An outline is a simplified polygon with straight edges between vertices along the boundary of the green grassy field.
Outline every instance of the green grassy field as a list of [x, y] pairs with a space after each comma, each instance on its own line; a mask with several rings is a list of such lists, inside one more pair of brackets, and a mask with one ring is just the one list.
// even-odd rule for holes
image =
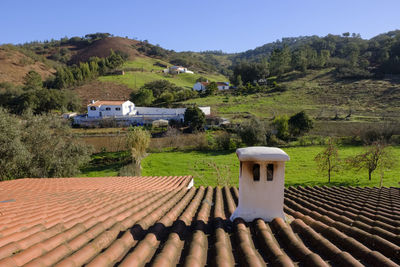
[[[143, 168], [142, 175], [149, 176], [160, 176], [193, 175], [195, 178], [195, 185], [212, 186], [229, 181], [231, 184], [238, 185], [239, 162], [234, 151], [229, 152], [211, 151], [204, 152], [196, 151], [189, 152], [174, 152], [152, 153], [143, 161]], [[284, 150], [290, 156], [290, 160], [286, 165], [286, 177], [285, 182], [286, 186], [297, 185], [328, 185], [326, 174], [319, 173], [314, 160], [315, 155], [321, 151], [323, 147], [317, 146], [311, 146], [309, 147], [299, 147], [285, 148]], [[343, 169], [338, 172], [333, 174], [331, 185], [358, 186], [379, 186], [380, 173], [377, 171], [373, 173], [372, 181], [368, 181], [368, 175], [366, 170], [357, 171], [352, 169]], [[398, 164], [390, 170], [386, 171], [384, 177], [384, 186], [398, 186], [400, 181], [400, 165]], [[110, 169], [105, 168], [98, 170], [92, 169], [84, 171], [84, 176], [96, 177], [97, 176], [116, 176], [118, 171], [115, 165], [111, 165]], [[347, 146], [340, 149], [339, 154], [343, 158], [360, 153], [364, 147], [353, 147]], [[400, 147], [393, 147], [392, 150], [396, 159], [400, 158]], [[215, 174], [219, 171], [220, 175]]]
[[[228, 78], [222, 75], [213, 73], [199, 74], [200, 73], [188, 74], [170, 75], [166, 75], [160, 71], [164, 68], [157, 66], [155, 66], [154, 63], [159, 62], [165, 65], [172, 65], [162, 61], [151, 58], [141, 58], [139, 57], [134, 60], [126, 62], [121, 69], [127, 69], [128, 71], [125, 71], [125, 75], [116, 75], [102, 76], [98, 78], [101, 81], [113, 82], [118, 83], [124, 84], [133, 89], [139, 88], [145, 84], [152, 81], [161, 79], [170, 81], [178, 86], [190, 89], [192, 88], [198, 78], [202, 76], [212, 81], [228, 81]], [[130, 71], [129, 72], [129, 68], [133, 68], [140, 69], [135, 71]]]
[[343, 119], [351, 112], [350, 122], [363, 122], [378, 121], [383, 118], [400, 120], [400, 91], [397, 90], [399, 84], [394, 81], [366, 79], [364, 80], [337, 80], [332, 69], [308, 71], [306, 74], [295, 72], [284, 75], [278, 83], [286, 89], [284, 92], [269, 92], [246, 95], [234, 95], [227, 92], [224, 94], [188, 100], [183, 103], [188, 104], [207, 105], [211, 106], [212, 110], [221, 116], [229, 118], [234, 121], [239, 121], [251, 114], [261, 118], [271, 118], [277, 115], [287, 114], [289, 115], [303, 110], [314, 118], [320, 118], [326, 121], [331, 121], [337, 115]]

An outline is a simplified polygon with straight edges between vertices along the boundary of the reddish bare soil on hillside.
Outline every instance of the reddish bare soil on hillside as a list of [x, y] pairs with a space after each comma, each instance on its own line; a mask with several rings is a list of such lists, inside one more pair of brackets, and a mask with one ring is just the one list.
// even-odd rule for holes
[[125, 85], [108, 82], [92, 81], [92, 82], [79, 86], [74, 89], [75, 93], [82, 99], [82, 103], [85, 107], [91, 100], [125, 100], [129, 99], [129, 96], [132, 91], [133, 90], [126, 86]]
[[55, 73], [55, 70], [47, 66], [43, 62], [36, 61], [20, 52], [6, 47], [0, 47], [0, 82], [8, 82], [19, 85], [22, 85], [24, 76], [31, 70], [33, 70], [40, 74], [43, 80]]
[[90, 45], [84, 49], [80, 50], [71, 58], [70, 63], [75, 63], [87, 61], [91, 57], [106, 57], [110, 55], [111, 48], [114, 51], [120, 51], [129, 55], [129, 59], [132, 59], [141, 54], [132, 46], [138, 43], [138, 41], [120, 37], [110, 37], [104, 39], [98, 40], [94, 42]]

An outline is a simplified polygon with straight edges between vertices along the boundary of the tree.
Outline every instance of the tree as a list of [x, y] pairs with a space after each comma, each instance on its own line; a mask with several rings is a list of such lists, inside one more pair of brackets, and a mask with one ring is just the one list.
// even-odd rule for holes
[[280, 75], [286, 72], [290, 69], [291, 56], [291, 52], [288, 46], [285, 46], [281, 49], [274, 49], [270, 57], [270, 70], [272, 75]]
[[237, 75], [234, 83], [236, 86], [241, 87], [243, 86], [243, 83], [241, 75], [239, 75], [241, 74]]
[[27, 90], [42, 88], [43, 84], [42, 78], [41, 77], [36, 71], [32, 70], [30, 70], [24, 77], [24, 89]]
[[301, 135], [306, 132], [307, 132], [313, 128], [313, 124], [312, 120], [308, 117], [304, 111], [300, 111], [302, 112], [297, 113], [290, 117], [288, 122], [289, 126], [289, 131], [292, 136], [296, 137]]
[[164, 92], [160, 95], [159, 99], [163, 102], [168, 106], [170, 106], [170, 105], [174, 100], [174, 94], [171, 92], [170, 92], [166, 91], [168, 92]]
[[192, 107], [188, 107], [185, 112], [184, 115], [184, 121], [185, 125], [189, 126], [190, 130], [193, 131], [199, 131], [203, 129], [204, 129], [205, 121], [205, 114], [198, 107], [194, 106]]
[[89, 161], [91, 149], [87, 146], [77, 142], [76, 137], [71, 133], [69, 125], [62, 120], [56, 117], [48, 115], [44, 116], [35, 116], [31, 114], [25, 114], [23, 118], [19, 118], [8, 113], [1, 109], [0, 112], [0, 179], [13, 179], [27, 177], [68, 177], [78, 175], [80, 167]]
[[287, 141], [289, 137], [289, 126], [288, 121], [289, 119], [287, 115], [282, 115], [284, 116], [279, 116], [275, 118], [272, 124], [277, 132], [276, 135], [279, 139]]
[[196, 78], [196, 82], [208, 82], [208, 79], [202, 76], [200, 76], [197, 80]]
[[30, 154], [20, 138], [21, 131], [20, 126], [16, 121], [18, 121], [16, 117], [9, 114], [4, 110], [0, 108], [0, 180], [5, 180], [19, 178], [25, 176], [29, 163]]
[[141, 172], [141, 162], [147, 155], [146, 151], [149, 145], [151, 137], [149, 132], [139, 127], [131, 127], [128, 129], [127, 140], [127, 147], [130, 149], [131, 153], [132, 160], [133, 160], [136, 167], [136, 171], [139, 176]]
[[179, 91], [184, 89], [180, 87], [179, 87], [172, 83], [167, 80], [154, 80], [156, 81], [149, 82], [145, 84], [140, 88], [143, 89], [147, 89], [152, 91], [155, 98], [159, 98], [162, 93], [167, 91], [170, 92], [174, 92]]
[[130, 95], [130, 100], [137, 105], [147, 106], [151, 106], [154, 100], [153, 92], [151, 90], [142, 88], [144, 89], [141, 89], [137, 92], [132, 92]]
[[252, 83], [256, 80], [257, 81], [260, 79], [265, 79], [269, 74], [268, 64], [266, 62], [264, 63], [242, 62], [240, 63], [235, 65], [233, 69], [233, 72], [232, 81], [236, 86], [240, 86], [240, 83], [245, 84], [249, 82]]
[[246, 122], [241, 125], [238, 131], [238, 133], [242, 140], [242, 142], [249, 146], [253, 146], [257, 144], [262, 144], [266, 142], [266, 131], [265, 126], [261, 121], [254, 117], [252, 119]]
[[333, 138], [329, 138], [328, 143], [325, 149], [319, 153], [318, 153], [314, 159], [316, 161], [319, 168], [322, 172], [327, 171], [328, 177], [328, 183], [330, 183], [331, 179], [331, 173], [336, 170], [337, 170], [339, 165], [338, 164], [340, 161], [338, 153], [338, 149], [337, 144]]
[[306, 53], [304, 49], [298, 49], [292, 53], [292, 67], [303, 72], [307, 70], [308, 65], [308, 61], [306, 55]]
[[216, 82], [210, 82], [206, 87], [205, 91], [205, 95], [213, 95], [218, 91], [218, 87]]
[[112, 50], [109, 56], [107, 57], [108, 61], [107, 67], [111, 69], [112, 70], [120, 66], [124, 63], [124, 59], [123, 58], [120, 54], [116, 53]]
[[372, 143], [369, 147], [366, 147], [366, 151], [353, 157], [348, 158], [347, 161], [350, 166], [355, 168], [359, 170], [364, 169], [368, 170], [368, 175], [370, 181], [373, 173], [376, 169], [381, 169], [382, 173], [381, 174], [381, 178], [383, 178], [383, 173], [386, 168], [391, 168], [394, 164], [394, 156], [385, 144], [381, 141], [377, 141]]

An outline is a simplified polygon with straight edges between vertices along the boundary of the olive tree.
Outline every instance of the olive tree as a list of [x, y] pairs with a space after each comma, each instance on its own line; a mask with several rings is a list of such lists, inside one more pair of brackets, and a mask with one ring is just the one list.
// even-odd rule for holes
[[254, 117], [240, 125], [240, 126], [238, 130], [238, 134], [241, 138], [242, 142], [249, 146], [253, 146], [259, 144], [264, 144], [266, 141], [266, 128], [264, 123], [258, 119]]
[[81, 166], [87, 163], [90, 159], [91, 148], [78, 142], [72, 133], [68, 124], [64, 121], [56, 117], [49, 115], [40, 115], [25, 114], [22, 118], [10, 114], [6, 111], [0, 108], [0, 176], [2, 180], [26, 177], [44, 178], [47, 177], [68, 177], [78, 175]]

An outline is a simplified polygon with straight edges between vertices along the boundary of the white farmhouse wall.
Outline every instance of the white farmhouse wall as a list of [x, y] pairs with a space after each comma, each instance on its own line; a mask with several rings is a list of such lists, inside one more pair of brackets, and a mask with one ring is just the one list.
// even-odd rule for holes
[[211, 114], [211, 108], [209, 107], [199, 107], [199, 108], [206, 116]]
[[219, 85], [218, 88], [218, 90], [228, 90], [229, 89], [229, 85], [223, 85], [225, 86]]
[[135, 114], [140, 115], [182, 115], [184, 114], [186, 109], [184, 108], [163, 108], [143, 107], [136, 107], [137, 113]]
[[100, 117], [100, 116], [99, 109], [100, 111], [99, 107], [93, 106], [89, 106], [87, 107], [88, 109], [88, 117]]
[[136, 113], [136, 111], [134, 103], [130, 101], [127, 101], [122, 104], [122, 114], [123, 116], [128, 115], [135, 115]]
[[205, 90], [205, 86], [200, 82], [198, 82], [194, 84], [193, 89], [193, 90], [200, 91]]
[[121, 105], [103, 105], [101, 106], [100, 107], [101, 117], [119, 116], [122, 116], [122, 110]]
[[134, 115], [136, 114], [135, 105], [130, 101], [126, 101], [121, 104], [105, 104], [100, 101], [96, 106], [96, 102], [88, 106], [88, 117], [104, 117], [123, 116]]

